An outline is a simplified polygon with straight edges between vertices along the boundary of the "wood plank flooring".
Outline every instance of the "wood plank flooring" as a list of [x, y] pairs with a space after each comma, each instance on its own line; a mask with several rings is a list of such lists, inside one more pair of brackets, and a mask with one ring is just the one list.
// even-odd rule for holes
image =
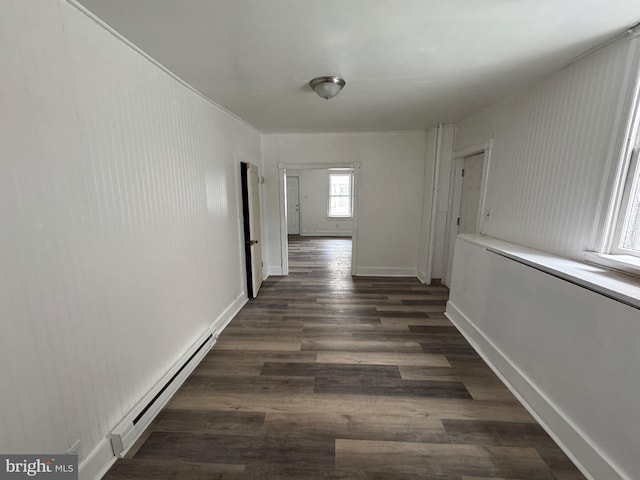
[[350, 277], [351, 239], [292, 237], [290, 241], [290, 276], [272, 277], [265, 282], [258, 297], [248, 303], [225, 330], [216, 345], [128, 455], [108, 472], [106, 479], [230, 479], [473, 480], [572, 480], [585, 479], [556, 445], [508, 391], [443, 314], [449, 291], [443, 286], [423, 286], [417, 279]]

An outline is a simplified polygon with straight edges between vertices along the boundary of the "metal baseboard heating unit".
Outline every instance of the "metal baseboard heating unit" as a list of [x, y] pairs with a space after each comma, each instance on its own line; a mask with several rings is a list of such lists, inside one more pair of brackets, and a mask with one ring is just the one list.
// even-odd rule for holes
[[218, 338], [218, 334], [208, 329], [163, 377], [108, 435], [115, 456], [122, 458], [148, 426], [151, 422], [213, 346]]

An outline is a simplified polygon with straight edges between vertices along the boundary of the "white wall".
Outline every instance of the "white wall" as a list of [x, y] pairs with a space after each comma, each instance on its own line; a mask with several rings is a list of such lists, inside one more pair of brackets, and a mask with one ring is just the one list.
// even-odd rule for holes
[[638, 374], [640, 326], [638, 310], [551, 275], [457, 238], [450, 297], [447, 314], [491, 364], [495, 366], [549, 428], [559, 442], [569, 449], [574, 459], [596, 480], [637, 479], [640, 468], [638, 449], [640, 442], [640, 418], [638, 411], [640, 396], [640, 383]]
[[0, 450], [4, 453], [62, 453], [79, 438], [85, 457], [207, 327], [243, 298], [242, 260], [237, 189], [239, 168], [233, 157], [237, 150], [254, 161], [260, 158], [260, 141], [257, 132], [185, 87], [67, 3], [60, 0], [6, 0], [0, 3], [0, 152], [0, 212], [3, 233], [0, 237], [0, 313], [3, 333], [0, 337], [0, 426]]
[[328, 190], [328, 172], [326, 169], [322, 170], [310, 169], [299, 170], [296, 174], [299, 178], [301, 226], [301, 234], [309, 236], [328, 236], [332, 235], [341, 236], [351, 236], [353, 223], [351, 219], [331, 218], [327, 218], [328, 204], [327, 200]]
[[580, 258], [583, 250], [592, 248], [597, 231], [598, 211], [611, 166], [617, 161], [615, 145], [621, 141], [617, 136], [621, 122], [625, 121], [623, 98], [627, 87], [626, 82], [638, 68], [631, 55], [637, 48], [638, 39], [630, 40], [624, 38], [596, 51], [523, 91], [517, 93], [459, 123], [456, 140], [456, 150], [486, 143], [490, 138], [494, 139], [485, 209], [493, 209], [493, 220], [483, 222], [482, 233], [572, 258]]
[[425, 133], [421, 132], [380, 133], [324, 134], [270, 134], [262, 137], [265, 202], [266, 243], [265, 262], [271, 272], [281, 268], [278, 163], [292, 164], [309, 163], [340, 163], [361, 162], [360, 176], [357, 249], [357, 274], [403, 275], [416, 276], [419, 237], [425, 150]]
[[[447, 312], [476, 343], [480, 351], [495, 364], [586, 469], [593, 479], [637, 479], [640, 466], [637, 453], [640, 440], [637, 410], [640, 388], [635, 367], [640, 361], [637, 348], [640, 337], [638, 310], [469, 244], [459, 239], [456, 245], [450, 301]], [[601, 48], [539, 82], [462, 121], [458, 126], [456, 145], [458, 150], [493, 140], [485, 209], [493, 209], [493, 219], [483, 222], [482, 233], [580, 261], [583, 251], [592, 247], [598, 232], [599, 218], [611, 172], [617, 161], [629, 105], [623, 101], [638, 72], [638, 39], [625, 38]]]

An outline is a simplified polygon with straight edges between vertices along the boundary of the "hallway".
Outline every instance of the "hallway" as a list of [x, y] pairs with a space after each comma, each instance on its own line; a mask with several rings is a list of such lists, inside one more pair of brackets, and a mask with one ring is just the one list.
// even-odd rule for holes
[[228, 326], [212, 350], [124, 460], [118, 461], [105, 479], [253, 479], [498, 480], [575, 480], [584, 478], [503, 385], [444, 316], [448, 292], [444, 286], [426, 286], [411, 278], [352, 278], [350, 274], [351, 239], [295, 237], [290, 238], [290, 275], [266, 280], [257, 298], [249, 302]]

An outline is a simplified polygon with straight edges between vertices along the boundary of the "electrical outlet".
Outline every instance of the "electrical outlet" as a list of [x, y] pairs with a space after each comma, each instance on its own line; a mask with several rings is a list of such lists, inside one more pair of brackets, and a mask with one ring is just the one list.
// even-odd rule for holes
[[73, 443], [73, 445], [66, 450], [65, 454], [72, 455], [76, 455], [80, 458], [82, 456], [81, 441], [79, 438], [77, 441]]

